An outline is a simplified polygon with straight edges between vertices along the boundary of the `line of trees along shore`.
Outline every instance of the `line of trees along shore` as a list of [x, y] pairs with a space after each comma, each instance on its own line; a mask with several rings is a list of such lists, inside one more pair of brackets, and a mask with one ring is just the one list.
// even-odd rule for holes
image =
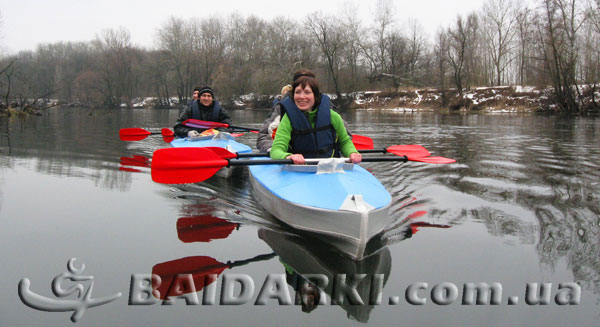
[[111, 107], [132, 106], [138, 98], [155, 97], [154, 107], [171, 107], [189, 102], [194, 86], [212, 85], [221, 101], [231, 104], [239, 96], [252, 93], [261, 98], [278, 93], [281, 87], [289, 82], [294, 71], [303, 68], [315, 70], [325, 92], [337, 95], [338, 104], [343, 108], [350, 102], [352, 93], [357, 91], [431, 87], [443, 91], [453, 89], [460, 97], [464, 91], [476, 86], [523, 85], [553, 88], [558, 111], [581, 114], [591, 109], [589, 105], [584, 106], [582, 100], [584, 90], [579, 85], [591, 85], [592, 95], [600, 81], [600, 0], [538, 0], [530, 7], [513, 0], [486, 0], [479, 10], [457, 18], [447, 27], [439, 27], [434, 36], [428, 36], [418, 21], [397, 22], [392, 0], [377, 0], [373, 16], [367, 24], [359, 19], [356, 6], [349, 2], [343, 12], [335, 15], [315, 12], [299, 20], [277, 17], [268, 20], [234, 13], [229, 16], [185, 19], [172, 17], [165, 21], [155, 33], [153, 49], [134, 46], [129, 32], [122, 28], [103, 30], [91, 42], [62, 42], [38, 45], [36, 50], [0, 55], [0, 111], [11, 107], [22, 110], [38, 105], [47, 99], [59, 99], [61, 103]]

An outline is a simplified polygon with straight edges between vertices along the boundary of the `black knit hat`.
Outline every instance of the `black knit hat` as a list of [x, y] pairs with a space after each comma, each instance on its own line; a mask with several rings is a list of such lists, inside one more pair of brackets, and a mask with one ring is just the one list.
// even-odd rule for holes
[[212, 88], [208, 86], [203, 86], [199, 91], [198, 97], [199, 96], [200, 96], [204, 93], [209, 93], [214, 99], [214, 92]]

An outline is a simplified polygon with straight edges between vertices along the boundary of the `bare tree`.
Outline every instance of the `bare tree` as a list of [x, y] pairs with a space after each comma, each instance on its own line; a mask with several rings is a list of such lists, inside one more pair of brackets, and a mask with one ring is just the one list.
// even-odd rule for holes
[[424, 56], [427, 46], [426, 35], [425, 37], [422, 25], [416, 19], [411, 19], [408, 21], [407, 48], [407, 53], [406, 66], [407, 76], [406, 81], [411, 84], [416, 85], [420, 84], [418, 81], [420, 77], [418, 71], [419, 67], [424, 61]]
[[17, 57], [10, 58], [0, 59], [0, 90], [4, 103], [0, 103], [0, 108], [6, 108], [10, 107], [11, 90], [13, 79], [14, 71], [14, 67], [13, 67], [18, 59]]
[[515, 33], [515, 27], [516, 20], [514, 14], [514, 4], [512, 0], [488, 0], [483, 7], [482, 15], [483, 25], [482, 30], [487, 51], [491, 59], [494, 69], [493, 75], [495, 75], [495, 84], [499, 85], [503, 84], [503, 79], [504, 71], [514, 58], [512, 54], [513, 44], [513, 40]]
[[541, 49], [542, 59], [552, 81], [557, 104], [560, 110], [566, 112], [577, 112], [582, 113], [583, 107], [581, 101], [580, 91], [576, 77], [576, 67], [578, 56], [577, 40], [580, 29], [584, 22], [585, 18], [576, 5], [576, 0], [543, 0], [543, 7], [542, 11], [543, 25], [538, 27], [538, 36]]
[[591, 24], [595, 27], [596, 33], [600, 33], [600, 0], [590, 0], [587, 11], [590, 19]]
[[139, 55], [138, 50], [132, 49], [130, 32], [122, 27], [118, 29], [108, 29], [101, 32], [94, 42], [99, 55], [97, 58], [97, 68], [103, 79], [103, 93], [105, 97], [105, 104], [111, 107], [120, 107], [122, 102], [131, 107], [134, 94], [134, 90], [139, 79], [134, 70], [134, 66], [139, 60]]
[[437, 87], [439, 88], [442, 95], [442, 105], [446, 105], [448, 101], [446, 97], [446, 86], [447, 62], [448, 64], [447, 55], [449, 53], [448, 44], [448, 35], [443, 29], [439, 29], [436, 34], [435, 45], [433, 53], [435, 60], [437, 71], [437, 79], [438, 83]]
[[361, 39], [365, 38], [365, 32], [361, 25], [360, 19], [358, 17], [358, 8], [354, 3], [347, 1], [344, 5], [344, 10], [342, 14], [342, 18], [343, 30], [346, 34], [345, 38], [347, 43], [345, 48], [346, 50], [344, 54], [345, 61], [349, 71], [349, 77], [348, 90], [356, 90], [357, 86], [359, 83], [359, 76], [361, 49]]
[[387, 70], [380, 75], [382, 79], [390, 79], [395, 90], [401, 85], [401, 81], [406, 72], [408, 47], [406, 38], [403, 35], [401, 31], [396, 29], [389, 34], [386, 39], [388, 44], [386, 54], [387, 58]]
[[390, 0], [377, 0], [375, 8], [374, 21], [375, 27], [373, 28], [376, 36], [377, 59], [378, 59], [380, 71], [383, 72], [388, 72], [388, 64], [386, 58], [386, 54], [388, 46], [388, 42], [387, 34], [390, 30], [394, 22], [395, 10], [394, 3]]
[[215, 72], [218, 67], [222, 62], [225, 55], [224, 27], [219, 17], [211, 17], [200, 21], [200, 34], [198, 42], [194, 46], [194, 50], [199, 56], [201, 69], [199, 78], [202, 84], [208, 85], [212, 84]]
[[285, 17], [277, 17], [266, 26], [266, 41], [268, 50], [266, 54], [266, 60], [273, 70], [272, 72], [277, 80], [277, 85], [283, 85], [289, 83], [290, 70], [294, 65], [294, 59], [290, 50], [293, 46], [293, 40], [294, 32], [297, 28], [297, 23]]
[[326, 62], [326, 67], [334, 87], [335, 92], [338, 100], [342, 104], [342, 108], [345, 108], [342, 102], [341, 87], [339, 77], [341, 58], [344, 46], [344, 34], [340, 28], [341, 24], [338, 19], [332, 16], [324, 16], [322, 13], [318, 12], [308, 16], [306, 21], [307, 27], [313, 37], [319, 45]]
[[533, 21], [535, 16], [531, 8], [524, 6], [518, 9], [517, 8], [516, 21], [516, 25], [518, 44], [518, 81], [520, 85], [525, 85], [528, 83], [532, 82], [533, 75], [530, 71], [532, 70], [531, 58], [534, 58], [534, 26]]
[[469, 38], [468, 27], [462, 16], [458, 15], [456, 19], [455, 26], [454, 28], [449, 28], [446, 33], [448, 37], [447, 58], [453, 71], [453, 81], [461, 97], [462, 97], [463, 91], [464, 81], [466, 77], [465, 70], [466, 62], [467, 60], [468, 44], [471, 40]]
[[158, 48], [168, 54], [170, 65], [175, 73], [176, 91], [180, 103], [185, 103], [191, 95], [192, 84], [191, 83], [193, 71], [192, 70], [194, 55], [194, 42], [195, 40], [193, 32], [192, 24], [186, 22], [180, 18], [171, 17], [157, 32], [157, 44]]

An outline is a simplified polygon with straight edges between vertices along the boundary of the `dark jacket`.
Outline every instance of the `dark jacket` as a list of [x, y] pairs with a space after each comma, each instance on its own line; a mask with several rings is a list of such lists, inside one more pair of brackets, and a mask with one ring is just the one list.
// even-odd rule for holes
[[[187, 133], [192, 130], [200, 132], [204, 131], [205, 129], [189, 127], [182, 124], [186, 119], [196, 119], [206, 121], [213, 121], [227, 124], [231, 124], [232, 120], [226, 110], [222, 107], [218, 101], [213, 101], [212, 105], [208, 107], [204, 106], [197, 100], [195, 100], [198, 110], [191, 110], [194, 106], [194, 101], [190, 102], [190, 104], [180, 116], [174, 128], [175, 134], [180, 137], [187, 137]], [[213, 114], [216, 108], [217, 109], [216, 120]], [[193, 115], [193, 111], [197, 113], [197, 115]]]

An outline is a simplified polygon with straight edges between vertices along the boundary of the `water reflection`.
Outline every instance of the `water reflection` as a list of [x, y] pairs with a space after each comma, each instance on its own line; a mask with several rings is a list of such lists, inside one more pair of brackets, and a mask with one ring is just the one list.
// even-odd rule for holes
[[231, 222], [211, 215], [196, 215], [198, 216], [182, 217], [178, 219], [176, 224], [178, 239], [185, 243], [200, 242], [209, 242], [216, 239], [226, 239], [235, 229], [239, 229], [240, 224]]
[[255, 256], [255, 257], [243, 260], [220, 262], [209, 256], [192, 256], [157, 264], [152, 269], [152, 274], [160, 277], [160, 279], [153, 279], [153, 289], [158, 290], [158, 298], [162, 300], [171, 297], [175, 297], [200, 291], [217, 280], [219, 275], [223, 273], [226, 269], [230, 269], [248, 264], [254, 262], [268, 260], [276, 255], [272, 253]]
[[[259, 237], [269, 245], [279, 257], [284, 269], [288, 275], [298, 274], [303, 281], [310, 281], [318, 287], [330, 298], [337, 300], [337, 304], [347, 312], [349, 318], [362, 322], [368, 322], [370, 314], [375, 306], [373, 297], [379, 290], [372, 287], [384, 287], [390, 275], [391, 269], [391, 256], [387, 246], [360, 261], [355, 261], [336, 251], [331, 251], [331, 247], [327, 243], [321, 242], [317, 239], [307, 239], [290, 233], [286, 233], [265, 229], [259, 229]], [[357, 304], [357, 298], [343, 298], [343, 292], [340, 297], [334, 293], [336, 282], [341, 282], [341, 275], [345, 276], [345, 285], [352, 285], [364, 304]], [[298, 292], [302, 292], [303, 283], [296, 280], [292, 286]], [[315, 276], [324, 276], [327, 278], [315, 280]], [[320, 296], [321, 304], [325, 299], [324, 294]], [[309, 304], [303, 304], [303, 307], [307, 308]], [[381, 280], [381, 286], [377, 283]]]

